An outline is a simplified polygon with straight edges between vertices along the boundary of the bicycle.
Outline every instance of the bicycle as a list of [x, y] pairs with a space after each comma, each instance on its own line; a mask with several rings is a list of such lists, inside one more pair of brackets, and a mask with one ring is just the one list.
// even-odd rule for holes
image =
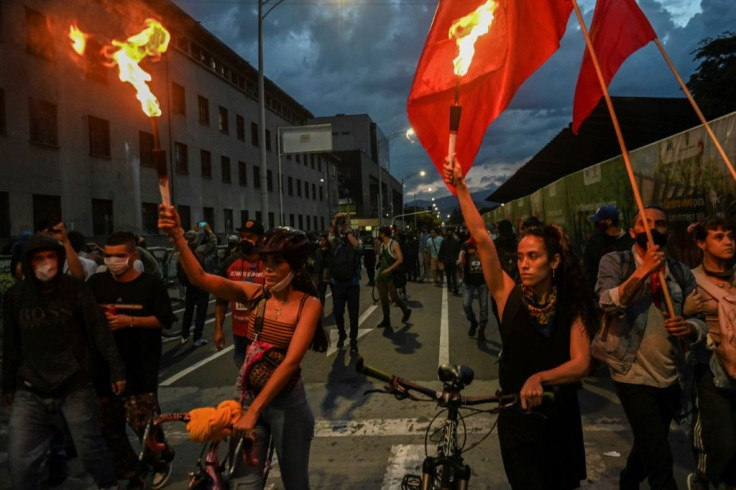
[[[214, 440], [204, 444], [196, 464], [196, 471], [189, 472], [187, 489], [194, 490], [226, 490], [239, 467], [240, 454], [246, 465], [253, 466], [258, 464], [257, 460], [252, 459], [250, 452], [254, 441], [246, 437], [231, 436], [221, 440]], [[165, 445], [155, 440], [155, 427], [168, 422], [180, 422], [189, 423], [191, 414], [184, 412], [174, 412], [161, 414], [150, 419], [144, 432], [143, 439], [139, 455], [139, 461], [144, 462], [147, 450], [159, 454], [163, 452]], [[264, 489], [271, 468], [274, 449], [273, 440], [269, 437], [262, 481]], [[222, 444], [228, 448], [222, 461], [220, 457]], [[232, 425], [228, 428], [232, 431]], [[146, 485], [147, 489], [151, 485]]]
[[[364, 364], [364, 360], [361, 356], [356, 363], [356, 371], [389, 384], [382, 390], [368, 390], [365, 394], [373, 392], [391, 394], [400, 400], [408, 398], [417, 401], [432, 401], [444, 408], [447, 414], [443, 424], [434, 434], [441, 432], [441, 438], [437, 441], [436, 456], [429, 456], [429, 450], [433, 424], [443, 412], [438, 412], [428, 427], [425, 437], [425, 459], [423, 463], [421, 476], [408, 474], [403, 478], [401, 490], [429, 490], [440, 489], [467, 490], [471, 472], [470, 467], [464, 463], [462, 456], [467, 436], [467, 431], [460, 409], [482, 404], [496, 403], [496, 407], [484, 410], [472, 409], [476, 413], [498, 413], [518, 406], [518, 394], [501, 394], [498, 390], [494, 396], [465, 396], [460, 393], [473, 381], [474, 373], [471, 368], [460, 365], [441, 364], [438, 369], [438, 376], [444, 387], [439, 391], [411, 382]], [[458, 440], [458, 428], [461, 423], [463, 428], [462, 445]], [[415, 391], [429, 398], [424, 399], [413, 396], [409, 391]]]

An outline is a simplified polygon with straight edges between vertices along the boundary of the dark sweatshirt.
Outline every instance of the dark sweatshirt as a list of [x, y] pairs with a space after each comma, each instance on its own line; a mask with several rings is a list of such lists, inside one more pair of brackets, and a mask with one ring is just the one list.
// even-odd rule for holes
[[[65, 256], [64, 249], [60, 242], [47, 235], [36, 235], [25, 244], [23, 257], [24, 279], [7, 292], [5, 301], [3, 331], [4, 336], [3, 355], [3, 393], [13, 393], [18, 389], [28, 390], [43, 396], [56, 397], [64, 396], [70, 389], [93, 381], [94, 368], [94, 350], [98, 351], [111, 368], [111, 381], [121, 381], [125, 379], [125, 370], [102, 310], [97, 304], [88, 286], [82, 281], [62, 273]], [[46, 284], [37, 280], [30, 264], [30, 258], [35, 252], [53, 250], [57, 252], [59, 259], [57, 276]]]

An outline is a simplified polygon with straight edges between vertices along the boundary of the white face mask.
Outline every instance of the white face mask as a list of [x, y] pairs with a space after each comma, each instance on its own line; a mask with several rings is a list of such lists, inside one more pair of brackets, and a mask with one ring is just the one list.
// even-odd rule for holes
[[271, 287], [270, 290], [271, 292], [275, 292], [277, 293], [286, 289], [292, 281], [294, 277], [294, 273], [290, 271], [288, 275], [278, 283]]
[[112, 257], [108, 257], [103, 260], [106, 266], [113, 276], [117, 276], [121, 275], [127, 271], [129, 267], [129, 258]]
[[36, 267], [34, 272], [37, 279], [42, 282], [48, 282], [52, 280], [57, 274], [58, 270], [58, 262], [54, 259], [46, 259], [39, 263]]

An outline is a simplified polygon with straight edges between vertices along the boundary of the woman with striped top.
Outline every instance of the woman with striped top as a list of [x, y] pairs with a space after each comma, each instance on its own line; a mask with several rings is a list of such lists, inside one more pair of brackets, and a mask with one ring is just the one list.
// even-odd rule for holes
[[[326, 350], [328, 342], [322, 324], [321, 304], [315, 288], [305, 267], [307, 252], [307, 239], [303, 233], [274, 228], [265, 234], [260, 251], [264, 264], [264, 286], [253, 283], [232, 281], [222, 277], [204, 272], [186, 244], [179, 216], [174, 207], [161, 205], [159, 228], [174, 239], [174, 245], [180, 253], [180, 261], [191, 283], [221, 298], [251, 304], [260, 298], [264, 302], [262, 328], [256, 329], [256, 313], [252, 314], [247, 336], [252, 341], [259, 329], [258, 339], [283, 352], [284, 358], [259, 392], [250, 391], [245, 400], [243, 414], [234, 426], [235, 432], [259, 441], [267, 441], [270, 434], [277, 453], [285, 489], [309, 489], [308, 465], [310, 445], [314, 429], [314, 417], [307, 400], [300, 374], [300, 365], [308, 347], [321, 353]], [[259, 461], [259, 466], [245, 468], [246, 488], [262, 488], [261, 478], [266, 455], [256, 453], [267, 449], [256, 442], [253, 457]]]

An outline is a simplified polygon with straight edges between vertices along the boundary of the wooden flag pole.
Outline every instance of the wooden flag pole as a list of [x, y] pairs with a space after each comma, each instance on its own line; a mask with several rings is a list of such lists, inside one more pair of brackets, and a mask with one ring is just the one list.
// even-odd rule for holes
[[[641, 217], [649, 244], [653, 246], [654, 242], [648, 221], [646, 218], [644, 205], [641, 196], [621, 130], [608, 90], [607, 85], [603, 76], [595, 50], [578, 4], [576, 0], [572, 0], [573, 5], [586, 43], [587, 48], [591, 57], [612, 121], [632, 188], [635, 200], [637, 206]], [[669, 290], [666, 283], [664, 270], [658, 273], [670, 317], [676, 316], [676, 314]]]
[[654, 41], [659, 50], [679, 84], [683, 92], [688, 99], [705, 129], [715, 146], [720, 156], [726, 165], [731, 174], [732, 178], [736, 181], [736, 170], [712, 130], [710, 126], [689, 90], [682, 79], [664, 48], [659, 39], [655, 37]]

